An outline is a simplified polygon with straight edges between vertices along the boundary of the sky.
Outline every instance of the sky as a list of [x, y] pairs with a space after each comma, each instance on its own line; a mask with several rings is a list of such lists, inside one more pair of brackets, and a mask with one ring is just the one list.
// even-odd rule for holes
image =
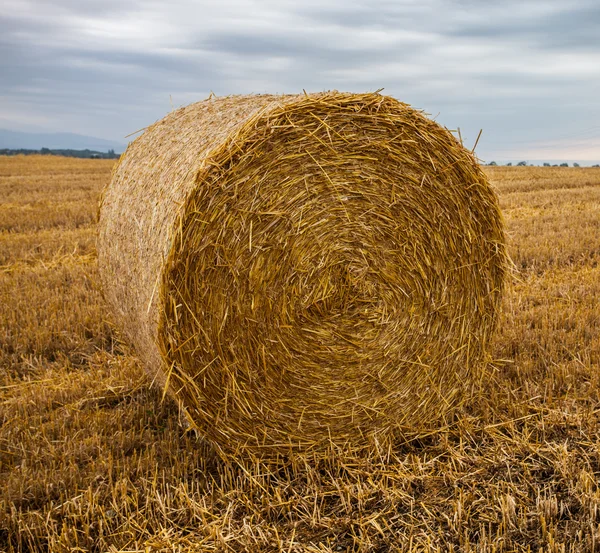
[[448, 129], [460, 129], [465, 146], [472, 148], [481, 128], [482, 132], [476, 151], [481, 160], [600, 160], [600, 2], [596, 0], [506, 0], [502, 2], [479, 0], [4, 0], [0, 17], [0, 127], [20, 131], [72, 132], [123, 142], [132, 139], [124, 137], [163, 117], [174, 108], [201, 100], [212, 94], [291, 93], [331, 90], [358, 92], [379, 90], [422, 110]]

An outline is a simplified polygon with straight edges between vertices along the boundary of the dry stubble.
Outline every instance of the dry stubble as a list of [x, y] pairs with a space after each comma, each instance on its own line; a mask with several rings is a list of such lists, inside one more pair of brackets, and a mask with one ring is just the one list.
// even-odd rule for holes
[[[4, 230], [0, 236], [0, 487], [0, 551], [136, 550], [241, 551], [581, 551], [598, 551], [600, 540], [600, 441], [598, 404], [600, 399], [600, 272], [594, 240], [600, 171], [592, 169], [489, 168], [507, 218], [511, 251], [518, 268], [518, 279], [507, 297], [495, 346], [496, 367], [485, 386], [482, 401], [467, 406], [450, 425], [424, 439], [396, 444], [389, 458], [367, 464], [358, 459], [344, 466], [324, 462], [282, 467], [255, 465], [244, 467], [223, 463], [178, 424], [176, 409], [152, 388], [134, 357], [119, 345], [96, 287], [97, 278], [89, 236], [97, 194], [111, 172], [110, 162], [36, 158], [0, 158], [0, 195], [17, 177], [37, 193], [10, 200], [12, 221], [38, 209], [27, 228]], [[61, 202], [69, 202], [65, 181], [90, 195], [73, 202], [74, 219], [89, 222], [82, 226], [47, 208], [55, 191]]]

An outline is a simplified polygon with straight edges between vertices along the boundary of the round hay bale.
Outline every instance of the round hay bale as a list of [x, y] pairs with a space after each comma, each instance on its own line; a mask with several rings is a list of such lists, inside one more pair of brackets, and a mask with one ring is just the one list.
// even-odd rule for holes
[[386, 443], [399, 432], [428, 430], [464, 398], [483, 374], [486, 349], [498, 309], [507, 262], [502, 220], [496, 196], [474, 158], [448, 131], [409, 106], [377, 93], [355, 94], [333, 92], [292, 96], [241, 96], [213, 98], [173, 111], [129, 145], [104, 192], [100, 213], [98, 252], [105, 297], [148, 371], [181, 405], [190, 423], [224, 455], [319, 450], [333, 445], [359, 448]]

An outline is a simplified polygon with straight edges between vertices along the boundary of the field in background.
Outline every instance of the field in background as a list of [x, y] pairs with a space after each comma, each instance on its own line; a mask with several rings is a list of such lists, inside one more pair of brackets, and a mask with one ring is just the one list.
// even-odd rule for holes
[[110, 176], [113, 161], [21, 156], [0, 160], [0, 551], [379, 551], [600, 551], [600, 168], [485, 168], [499, 193], [508, 228], [517, 279], [508, 291], [494, 349], [494, 360], [480, 400], [469, 405], [436, 434], [401, 444], [382, 462], [324, 463], [277, 467], [224, 465], [202, 442], [179, 426], [177, 410], [149, 382], [129, 350], [119, 342], [97, 287], [94, 226], [99, 192]]

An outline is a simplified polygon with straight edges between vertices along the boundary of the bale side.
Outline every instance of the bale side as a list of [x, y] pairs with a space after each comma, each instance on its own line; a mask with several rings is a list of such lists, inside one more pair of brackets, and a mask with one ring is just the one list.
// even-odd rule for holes
[[259, 95], [212, 98], [176, 110], [146, 129], [142, 135], [130, 143], [114, 170], [111, 181], [104, 191], [101, 203], [97, 241], [100, 276], [105, 296], [119, 326], [133, 345], [145, 368], [153, 380], [164, 386], [166, 381], [164, 366], [156, 345], [159, 314], [162, 310], [158, 304], [163, 267], [172, 244], [176, 221], [182, 206], [195, 186], [198, 173], [203, 170], [212, 150], [225, 142], [241, 128], [249, 117], [274, 102], [285, 101], [284, 97]]

